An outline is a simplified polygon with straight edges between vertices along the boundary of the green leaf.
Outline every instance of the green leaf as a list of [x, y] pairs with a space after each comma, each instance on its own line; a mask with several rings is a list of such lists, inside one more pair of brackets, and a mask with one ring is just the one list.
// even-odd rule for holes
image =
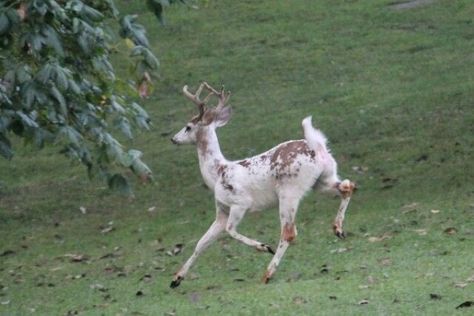
[[35, 0], [34, 2], [33, 0], [33, 4], [30, 8], [31, 11], [31, 7], [32, 8], [42, 16], [43, 16], [47, 13], [48, 9], [48, 5], [43, 1], [39, 1]]
[[110, 189], [120, 193], [129, 196], [133, 196], [132, 191], [128, 181], [123, 175], [119, 174], [115, 174], [109, 178], [108, 181], [108, 185]]
[[109, 8], [109, 9], [114, 17], [117, 17], [119, 14], [119, 12], [113, 0], [105, 0], [105, 1], [107, 4]]
[[136, 111], [137, 115], [141, 116], [147, 119], [149, 119], [149, 115], [148, 114], [138, 103], [134, 102], [131, 105], [134, 110]]
[[142, 156], [142, 152], [132, 149], [127, 152], [126, 154], [124, 151], [121, 157], [120, 162], [124, 167], [132, 167], [133, 164], [135, 160], [140, 159]]
[[9, 160], [13, 157], [13, 151], [9, 139], [5, 137], [6, 136], [2, 133], [0, 133], [0, 155]]
[[144, 60], [146, 63], [147, 68], [151, 69], [152, 70], [156, 70], [159, 66], [159, 62], [158, 60], [151, 51], [151, 50], [146, 47], [137, 45], [132, 49], [131, 54], [132, 57], [142, 56]]
[[20, 111], [16, 111], [16, 113], [21, 119], [24, 124], [25, 125], [33, 128], [37, 128], [39, 127], [36, 121], [28, 115]]
[[163, 6], [160, 0], [147, 0], [147, 5], [149, 8], [155, 15], [159, 21], [159, 22], [163, 24], [164, 23], [163, 16]]
[[125, 15], [120, 21], [121, 30], [120, 31], [120, 35], [124, 38], [129, 38], [137, 45], [148, 47], [149, 43], [145, 33], [146, 32], [143, 26], [135, 22], [137, 15]]
[[137, 175], [141, 177], [150, 178], [152, 173], [149, 167], [140, 159], [136, 159], [133, 163], [131, 168], [133, 172]]
[[51, 89], [51, 93], [53, 96], [58, 102], [60, 106], [60, 111], [62, 115], [66, 118], [68, 115], [68, 113], [66, 101], [64, 97], [60, 91], [54, 86], [52, 86]]
[[23, 101], [23, 102], [27, 107], [27, 109], [30, 109], [36, 101], [40, 104], [45, 104], [48, 99], [45, 94], [42, 90], [38, 85], [37, 83], [31, 81], [27, 83], [22, 87]]
[[11, 25], [10, 21], [5, 13], [2, 13], [0, 16], [0, 35], [3, 35], [9, 32], [11, 27]]
[[133, 139], [133, 135], [131, 129], [130, 123], [128, 119], [126, 117], [122, 116], [116, 120], [115, 124], [116, 126], [127, 138], [132, 139]]
[[110, 97], [110, 101], [112, 109], [117, 112], [121, 114], [123, 114], [125, 113], [125, 109], [123, 107], [119, 102], [120, 99], [114, 95]]
[[74, 93], [79, 95], [80, 93], [81, 95], [81, 90], [80, 88], [75, 81], [76, 80], [70, 79], [68, 81], [68, 86], [73, 93], [74, 91]]
[[103, 20], [104, 16], [102, 13], [95, 9], [87, 5], [83, 5], [81, 12], [81, 16], [87, 19], [89, 19], [95, 22], [99, 22], [99, 21]]
[[45, 37], [45, 44], [50, 47], [52, 47], [59, 56], [63, 57], [64, 55], [64, 51], [60, 40], [59, 39], [57, 32], [51, 27], [47, 25], [42, 29], [42, 33]]
[[21, 84], [31, 80], [32, 79], [31, 70], [30, 66], [26, 65], [22, 65], [17, 68], [15, 75], [19, 85], [20, 84]]
[[81, 134], [75, 129], [73, 127], [69, 126], [64, 126], [60, 128], [56, 142], [60, 139], [64, 138], [71, 143], [78, 147], [80, 147], [81, 146], [82, 138]]

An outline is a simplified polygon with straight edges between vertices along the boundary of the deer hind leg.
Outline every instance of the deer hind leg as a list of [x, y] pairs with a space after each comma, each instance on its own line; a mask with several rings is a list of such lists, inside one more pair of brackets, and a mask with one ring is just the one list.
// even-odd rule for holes
[[345, 216], [346, 211], [353, 193], [356, 189], [355, 183], [347, 179], [340, 181], [335, 179], [327, 183], [323, 189], [325, 191], [326, 191], [338, 194], [341, 198], [341, 200], [335, 219], [333, 223], [333, 230], [335, 235], [341, 239], [346, 237], [343, 228], [343, 224]]
[[268, 245], [247, 237], [237, 232], [236, 229], [238, 225], [244, 216], [248, 208], [237, 205], [235, 205], [230, 208], [229, 216], [227, 221], [226, 230], [230, 236], [245, 244], [255, 248], [259, 251], [268, 252], [274, 254], [274, 250]]
[[274, 256], [269, 264], [261, 282], [268, 283], [271, 278], [275, 272], [281, 260], [289, 246], [295, 239], [297, 235], [297, 231], [295, 223], [295, 218], [299, 202], [299, 199], [292, 199], [280, 198], [280, 203], [279, 208], [281, 228], [281, 235], [278, 247]]
[[170, 286], [172, 288], [179, 286], [181, 281], [183, 280], [187, 273], [190, 268], [199, 256], [211, 243], [217, 239], [220, 234], [225, 228], [227, 221], [228, 216], [225, 212], [218, 207], [216, 213], [216, 218], [215, 220], [205, 234], [201, 238], [198, 242], [192, 255], [191, 256], [174, 276]]

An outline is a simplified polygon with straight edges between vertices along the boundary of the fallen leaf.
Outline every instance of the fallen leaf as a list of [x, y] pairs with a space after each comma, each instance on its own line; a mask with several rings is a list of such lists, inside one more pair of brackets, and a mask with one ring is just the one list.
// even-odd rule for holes
[[151, 274], [146, 274], [139, 280], [145, 282], [149, 282], [153, 279], [152, 278]]
[[86, 255], [82, 254], [65, 254], [64, 257], [68, 258], [72, 261], [70, 262], [83, 262], [88, 260], [90, 258]]
[[416, 211], [419, 205], [419, 203], [415, 202], [408, 204], [401, 207], [402, 213], [405, 214], [411, 212]]
[[366, 173], [369, 169], [368, 167], [364, 166], [354, 166], [353, 165], [352, 170], [360, 174]]
[[327, 273], [329, 272], [329, 268], [328, 268], [327, 264], [325, 264], [321, 266], [320, 274], [321, 273]]
[[9, 256], [7, 255], [12, 255], [16, 254], [16, 252], [12, 250], [7, 250], [3, 251], [0, 255], [0, 257]]
[[358, 305], [365, 305], [369, 304], [369, 301], [365, 299], [360, 301], [359, 300]]
[[336, 253], [341, 253], [346, 252], [351, 249], [347, 248], [337, 248], [339, 249], [334, 249], [330, 251], [331, 254]]
[[377, 237], [373, 236], [374, 237], [369, 237], [368, 240], [370, 242], [377, 242], [384, 241], [384, 240], [392, 238], [391, 234], [385, 233], [381, 236]]
[[385, 266], [389, 266], [393, 263], [392, 262], [390, 258], [381, 258], [383, 259], [379, 259], [378, 261], [380, 265]]
[[104, 228], [101, 231], [102, 234], [106, 234], [115, 230], [116, 229], [112, 226], [108, 226]]
[[151, 206], [153, 207], [148, 208], [148, 212], [154, 212], [156, 210], [156, 206]]
[[449, 234], [447, 235], [452, 235], [457, 233], [457, 229], [453, 227], [448, 227], [450, 228], [446, 228], [444, 231], [444, 233]]
[[167, 316], [174, 316], [176, 315], [176, 311], [174, 308], [173, 310], [169, 312], [165, 312], [164, 315]]
[[428, 234], [426, 233], [428, 233], [426, 229], [417, 229], [413, 231], [416, 232], [418, 235], [423, 236]]
[[434, 293], [430, 294], [430, 299], [433, 300], [441, 300], [442, 296], [438, 294], [432, 294]]
[[84, 207], [82, 206], [78, 209], [80, 210], [82, 214], [86, 214], [87, 213], [87, 209]]
[[7, 301], [1, 301], [0, 304], [2, 305], [6, 305], [10, 304], [10, 300], [5, 300]]
[[51, 268], [50, 270], [51, 272], [55, 272], [63, 269], [63, 267], [62, 266], [58, 266], [58, 267]]
[[179, 254], [182, 250], [184, 246], [184, 244], [178, 243], [180, 244], [176, 244], [173, 249], [170, 250], [165, 253], [169, 255], [170, 256], [175, 256]]
[[433, 210], [432, 208], [431, 213], [436, 214], [440, 213], [440, 210], [434, 209]]
[[99, 259], [103, 259], [114, 258], [120, 257], [120, 254], [114, 253], [107, 253], [105, 254], [100, 257], [99, 258]]
[[454, 287], [459, 288], [464, 288], [469, 284], [465, 283], [456, 283], [455, 282]]
[[455, 308], [458, 309], [463, 308], [470, 307], [474, 306], [474, 301], [466, 301], [462, 303]]
[[300, 296], [295, 296], [297, 297], [294, 297], [292, 301], [293, 301], [294, 304], [301, 305], [307, 303], [307, 302], [304, 298]]
[[198, 302], [199, 302], [200, 299], [200, 295], [196, 292], [194, 292], [190, 294], [190, 301], [195, 304]]
[[375, 278], [373, 276], [369, 275], [367, 279], [368, 283], [370, 284], [374, 284], [375, 282]]
[[94, 283], [96, 284], [91, 284], [90, 287], [92, 289], [99, 290], [97, 291], [103, 292], [107, 292], [108, 290], [108, 288], [107, 288], [103, 285], [99, 283]]
[[467, 279], [465, 280], [468, 282], [474, 282], [474, 275], [471, 276]]

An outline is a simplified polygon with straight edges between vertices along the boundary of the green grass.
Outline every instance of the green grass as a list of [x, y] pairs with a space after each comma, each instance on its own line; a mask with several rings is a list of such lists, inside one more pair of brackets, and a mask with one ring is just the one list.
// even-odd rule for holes
[[[62, 315], [75, 312], [85, 315], [188, 315], [192, 314], [239, 315], [439, 315], [472, 313], [473, 308], [454, 309], [464, 301], [474, 301], [474, 283], [467, 280], [474, 275], [474, 127], [474, 4], [468, 0], [455, 1], [441, 0], [409, 10], [394, 10], [388, 1], [325, 1], [198, 1], [199, 10], [177, 5], [166, 10], [167, 27], [160, 27], [139, 1], [117, 1], [128, 10], [140, 14], [140, 21], [147, 26], [149, 38], [161, 62], [161, 80], [156, 83], [154, 95], [144, 104], [155, 122], [153, 132], [140, 134], [132, 145], [145, 151], [145, 160], [154, 171], [156, 184], [145, 186], [135, 183], [135, 200], [110, 195], [102, 183], [88, 181], [85, 170], [58, 155], [55, 147], [39, 153], [28, 147], [19, 147], [12, 162], [0, 161], [0, 261], [0, 315]], [[319, 194], [309, 194], [300, 207], [297, 220], [299, 236], [295, 244], [288, 250], [273, 280], [267, 286], [258, 283], [271, 257], [254, 251], [226, 236], [204, 253], [178, 290], [168, 289], [172, 276], [188, 256], [214, 217], [212, 193], [205, 189], [199, 173], [194, 147], [174, 147], [169, 141], [170, 134], [180, 129], [196, 110], [179, 93], [185, 83], [195, 88], [202, 79], [216, 85], [223, 83], [233, 94], [234, 118], [219, 133], [222, 150], [230, 160], [258, 153], [280, 142], [302, 137], [300, 122], [308, 114], [327, 135], [342, 176], [355, 180], [360, 188], [350, 204], [345, 225], [349, 237], [342, 241], [332, 235], [331, 226], [339, 201]], [[276, 209], [247, 216], [239, 228], [242, 233], [275, 245], [280, 235]], [[165, 253], [179, 243], [184, 244], [183, 252], [173, 257]], [[68, 254], [87, 255], [81, 262], [71, 262]]]

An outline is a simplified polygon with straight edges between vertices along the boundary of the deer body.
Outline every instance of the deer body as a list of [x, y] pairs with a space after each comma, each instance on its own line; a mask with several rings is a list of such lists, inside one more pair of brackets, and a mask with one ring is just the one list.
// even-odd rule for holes
[[[340, 207], [333, 226], [335, 232], [338, 237], [344, 237], [342, 226], [345, 212], [355, 185], [348, 180], [340, 181], [337, 172], [337, 164], [327, 148], [325, 136], [318, 130], [313, 128], [310, 116], [302, 121], [305, 139], [284, 142], [259, 155], [236, 161], [228, 161], [221, 152], [215, 128], [225, 125], [230, 118], [230, 106], [224, 106], [229, 97], [224, 91], [218, 92], [204, 82], [199, 88], [195, 95], [188, 93], [186, 85], [183, 89], [184, 94], [199, 106], [200, 114], [192, 119], [185, 127], [172, 138], [173, 143], [178, 144], [195, 143], [197, 147], [200, 169], [206, 185], [214, 191], [216, 207], [216, 218], [214, 222], [198, 243], [193, 254], [175, 275], [170, 287], [178, 286], [198, 256], [224, 231], [236, 239], [261, 251], [268, 252], [274, 255], [263, 278], [265, 284], [271, 278], [290, 243], [295, 239], [297, 234], [295, 220], [299, 202], [307, 192], [316, 187], [339, 194], [342, 198]], [[281, 228], [281, 237], [276, 254], [270, 246], [240, 234], [235, 230], [247, 211], [259, 211], [279, 205]], [[206, 109], [198, 96], [203, 88], [210, 90], [210, 95], [218, 95], [220, 104], [215, 109]]]

